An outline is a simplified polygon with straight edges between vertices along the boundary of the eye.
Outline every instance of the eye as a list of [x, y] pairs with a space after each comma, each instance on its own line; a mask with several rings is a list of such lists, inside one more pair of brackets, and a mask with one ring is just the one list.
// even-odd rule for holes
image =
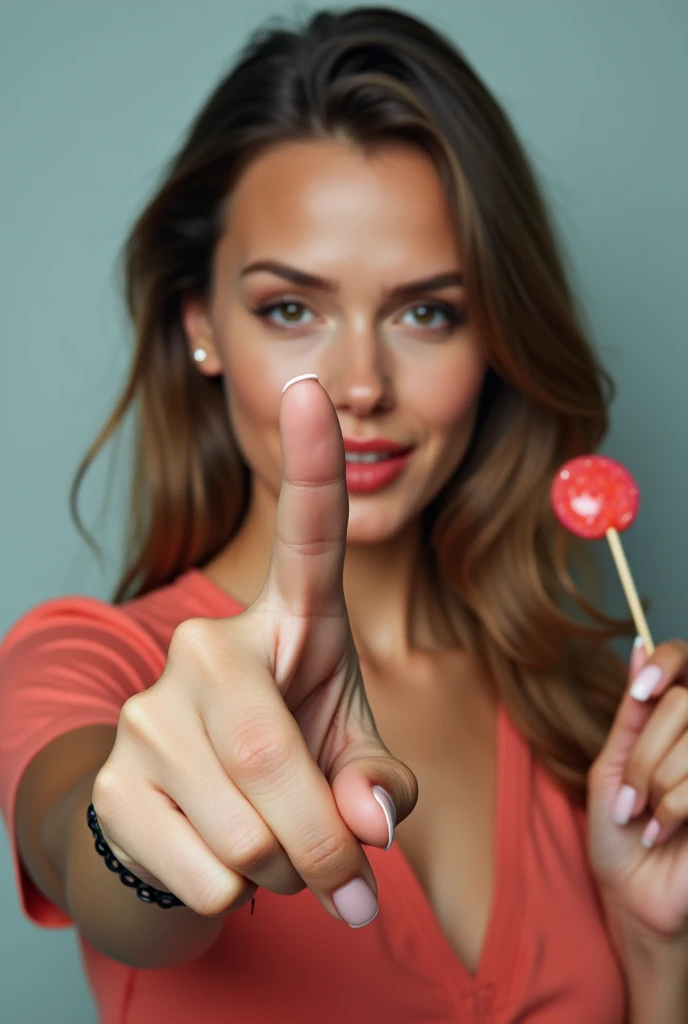
[[[301, 326], [312, 321], [303, 318], [302, 314], [306, 312], [314, 319], [313, 315], [303, 303], [291, 300], [282, 300], [258, 308], [253, 311], [258, 317], [278, 326]], [[280, 317], [273, 316], [276, 312], [280, 312]]]
[[[459, 311], [450, 306], [443, 303], [420, 303], [409, 309], [402, 315], [401, 322], [409, 326], [413, 326], [434, 329], [440, 329], [463, 322], [465, 318]], [[412, 321], [403, 319], [411, 315], [415, 319]]]

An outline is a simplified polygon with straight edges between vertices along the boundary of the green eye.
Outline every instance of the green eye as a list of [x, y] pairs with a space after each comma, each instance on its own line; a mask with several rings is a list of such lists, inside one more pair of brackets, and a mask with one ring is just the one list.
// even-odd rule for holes
[[[466, 320], [465, 315], [452, 306], [436, 302], [434, 303], [420, 303], [408, 309], [402, 314], [401, 323], [407, 326], [437, 331], [461, 324]], [[252, 313], [273, 326], [285, 328], [307, 325], [317, 319], [313, 313], [304, 303], [293, 300], [282, 300], [254, 309]]]
[[[402, 318], [402, 322], [406, 323], [410, 326], [433, 327], [439, 327], [447, 325], [450, 320], [446, 310], [442, 307], [436, 305], [420, 304], [405, 312]], [[403, 317], [411, 315], [415, 318], [415, 322], [404, 321]]]
[[[313, 315], [303, 303], [292, 301], [283, 301], [262, 307], [256, 311], [257, 315], [279, 326], [292, 325], [296, 325], [300, 326], [311, 321], [303, 319], [302, 314], [307, 313], [314, 319]], [[277, 312], [281, 313], [279, 317], [273, 315]]]

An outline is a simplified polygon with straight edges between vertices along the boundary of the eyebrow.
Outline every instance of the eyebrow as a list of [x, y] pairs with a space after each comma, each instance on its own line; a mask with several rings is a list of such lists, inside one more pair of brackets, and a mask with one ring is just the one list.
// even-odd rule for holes
[[[243, 268], [240, 274], [242, 278], [250, 274], [262, 271], [271, 273], [281, 277], [296, 285], [335, 293], [340, 289], [335, 281], [308, 273], [277, 261], [269, 260], [260, 260], [252, 263]], [[401, 284], [391, 289], [389, 293], [391, 297], [397, 298], [458, 285], [463, 286], [463, 275], [459, 270], [442, 272], [431, 277]]]

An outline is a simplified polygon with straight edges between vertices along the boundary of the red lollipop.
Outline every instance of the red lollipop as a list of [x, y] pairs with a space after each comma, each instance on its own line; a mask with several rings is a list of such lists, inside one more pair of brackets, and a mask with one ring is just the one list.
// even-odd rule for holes
[[556, 475], [551, 488], [551, 503], [557, 518], [571, 532], [586, 539], [598, 539], [606, 535], [639, 634], [649, 655], [654, 652], [654, 646], [640, 601], [618, 534], [629, 528], [635, 520], [639, 506], [639, 490], [630, 472], [621, 464], [605, 456], [592, 454], [575, 458], [563, 465]]
[[555, 513], [564, 526], [572, 532], [586, 539], [601, 539], [611, 527], [621, 532], [631, 526], [636, 517], [639, 505], [639, 490], [630, 472], [619, 463], [603, 455], [589, 455], [576, 458], [566, 463], [558, 472], [553, 483], [551, 497]]

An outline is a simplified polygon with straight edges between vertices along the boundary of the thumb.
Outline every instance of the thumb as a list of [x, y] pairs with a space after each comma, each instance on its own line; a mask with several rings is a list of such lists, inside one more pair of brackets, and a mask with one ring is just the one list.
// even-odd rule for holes
[[618, 708], [611, 728], [606, 741], [595, 763], [595, 775], [612, 803], [622, 782], [623, 774], [630, 752], [652, 713], [652, 708], [648, 703], [637, 700], [630, 693], [632, 682], [649, 659], [641, 637], [637, 637], [633, 647], [630, 662], [628, 684]]
[[409, 815], [417, 803], [418, 793], [417, 781], [412, 771], [402, 762], [395, 758], [388, 752], [375, 754], [350, 751], [351, 755], [338, 771], [331, 783], [331, 787], [340, 815], [352, 832], [362, 844], [388, 850], [392, 843], [395, 826]]

